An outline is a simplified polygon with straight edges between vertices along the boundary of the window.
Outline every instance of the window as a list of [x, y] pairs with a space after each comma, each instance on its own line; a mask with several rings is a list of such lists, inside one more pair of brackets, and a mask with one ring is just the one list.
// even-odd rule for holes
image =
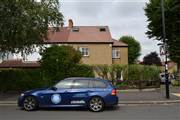
[[120, 51], [115, 49], [113, 50], [112, 51], [112, 58], [116, 58], [114, 59], [120, 58]]
[[89, 86], [89, 80], [75, 80], [74, 85], [73, 83], [73, 88], [88, 88]]
[[79, 28], [75, 27], [73, 29], [72, 27], [72, 32], [79, 32]]
[[71, 88], [73, 84], [73, 80], [71, 79], [65, 80], [67, 79], [63, 80], [56, 84], [55, 87], [59, 89], [67, 89]]
[[89, 48], [85, 48], [81, 47], [83, 48], [79, 48], [80, 53], [81, 51], [82, 56], [89, 56]]
[[99, 32], [105, 32], [107, 30], [103, 27], [98, 29], [101, 31]]
[[106, 88], [107, 86], [108, 85], [104, 82], [99, 80], [89, 80], [91, 81], [89, 86], [95, 88]]

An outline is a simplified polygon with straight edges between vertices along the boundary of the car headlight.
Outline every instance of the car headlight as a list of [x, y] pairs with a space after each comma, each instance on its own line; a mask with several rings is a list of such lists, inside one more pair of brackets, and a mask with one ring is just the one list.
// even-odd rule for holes
[[21, 96], [24, 96], [24, 93], [22, 93]]

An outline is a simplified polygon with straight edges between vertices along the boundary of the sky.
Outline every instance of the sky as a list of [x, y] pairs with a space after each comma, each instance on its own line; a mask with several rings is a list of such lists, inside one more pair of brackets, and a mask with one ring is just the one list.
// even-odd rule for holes
[[[148, 23], [144, 11], [145, 4], [150, 0], [60, 0], [60, 10], [64, 16], [65, 24], [65, 25], [69, 24], [67, 23], [68, 19], [72, 19], [75, 26], [105, 26], [109, 26], [111, 33], [112, 37], [118, 40], [121, 36], [128, 35], [132, 36], [140, 43], [141, 47], [141, 55], [138, 59], [142, 60], [144, 56], [150, 53], [155, 51], [159, 53], [158, 41], [150, 39], [149, 39], [145, 33], [148, 29], [147, 28]], [[30, 59], [34, 59], [34, 55], [30, 55], [29, 57]]]
[[122, 36], [126, 35], [130, 35], [134, 37], [141, 45], [141, 55], [139, 59], [142, 59], [147, 54], [151, 52], [155, 51], [159, 52], [158, 41], [151, 39], [149, 39], [145, 33], [148, 29], [147, 28], [148, 23], [144, 11], [145, 4], [150, 0], [60, 0], [60, 4], [61, 4], [60, 10], [63, 14], [65, 18], [65, 25], [67, 25], [67, 23], [68, 19], [72, 19], [74, 23], [75, 26], [82, 25], [80, 26], [92, 25], [96, 25], [109, 26], [111, 33], [112, 37], [116, 39], [118, 39]]

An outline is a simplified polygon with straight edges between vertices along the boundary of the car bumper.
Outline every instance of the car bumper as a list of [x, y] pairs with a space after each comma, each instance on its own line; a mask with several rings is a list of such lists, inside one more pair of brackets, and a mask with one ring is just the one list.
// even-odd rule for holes
[[105, 100], [105, 105], [108, 106], [113, 106], [118, 105], [119, 100], [118, 96], [109, 96], [108, 99]]
[[18, 99], [17, 104], [19, 107], [23, 107], [23, 101], [24, 97], [23, 96], [19, 96]]

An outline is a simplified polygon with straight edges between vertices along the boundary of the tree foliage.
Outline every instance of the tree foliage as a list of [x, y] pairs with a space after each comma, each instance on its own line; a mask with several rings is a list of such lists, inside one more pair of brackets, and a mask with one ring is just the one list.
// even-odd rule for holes
[[[167, 43], [168, 47], [169, 58], [178, 64], [178, 74], [179, 78], [178, 79], [180, 80], [180, 41], [180, 0], [164, 0], [165, 16], [165, 26]], [[154, 38], [157, 40], [162, 40], [163, 36], [162, 29], [161, 4], [161, 0], [149, 0], [151, 1], [147, 3], [145, 9], [145, 15], [147, 16], [148, 20], [147, 20], [149, 24], [148, 25], [148, 31], [145, 33], [147, 34], [149, 38]]]
[[[168, 47], [168, 51], [172, 60], [180, 64], [180, 43], [180, 11], [180, 1], [178, 0], [164, 0], [165, 14], [165, 23], [166, 29], [165, 27], [166, 32], [166, 36]], [[161, 4], [161, 0], [150, 0], [150, 2], [146, 4], [145, 13], [148, 19], [148, 31], [145, 33], [147, 34], [149, 38], [154, 38], [157, 40], [162, 40], [163, 36], [162, 29]]]
[[140, 44], [137, 40], [136, 41], [134, 37], [130, 36], [122, 36], [119, 40], [127, 44], [128, 44], [128, 63], [131, 64], [135, 63], [135, 62], [137, 59], [141, 54], [140, 55], [141, 48]]
[[41, 61], [40, 61], [43, 72], [44, 77], [51, 80], [60, 80], [65, 78], [71, 76], [71, 73], [75, 66], [80, 62], [81, 56], [80, 52], [75, 50], [73, 47], [67, 46], [61, 46], [53, 45], [53, 46], [46, 49], [41, 53], [42, 57]]
[[45, 38], [47, 35], [48, 26], [50, 25], [55, 27], [59, 25], [63, 20], [63, 16], [59, 11], [59, 4], [58, 0], [41, 0], [41, 2], [37, 2], [37, 0], [1, 0], [0, 3], [0, 52], [8, 52], [17, 53], [21, 51], [25, 52], [27, 54], [33, 52], [35, 47], [34, 43], [35, 44], [37, 45], [42, 42], [43, 38]]
[[159, 58], [157, 53], [155, 52], [151, 52], [151, 53], [146, 55], [143, 59], [143, 64], [148, 65], [161, 65], [161, 59]]

